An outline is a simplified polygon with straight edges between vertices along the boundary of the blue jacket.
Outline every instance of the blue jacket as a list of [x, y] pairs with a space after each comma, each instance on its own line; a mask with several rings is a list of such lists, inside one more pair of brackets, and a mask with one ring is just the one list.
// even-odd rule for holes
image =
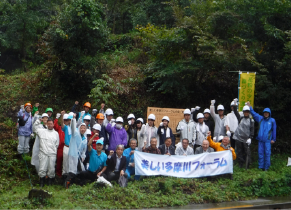
[[270, 142], [271, 140], [276, 141], [276, 122], [274, 118], [271, 118], [271, 110], [269, 108], [265, 108], [263, 112], [269, 112], [270, 114], [270, 116], [267, 118], [264, 117], [255, 112], [252, 108], [253, 107], [250, 107], [250, 111], [255, 121], [259, 123], [259, 127], [258, 136], [257, 135], [256, 139], [263, 142]]
[[126, 164], [127, 168], [130, 167], [128, 166], [129, 162], [134, 162], [134, 154], [130, 155], [130, 152], [133, 150], [130, 148], [128, 148], [124, 150], [123, 155], [123, 156], [127, 157], [126, 158], [127, 163]]
[[27, 119], [27, 121], [24, 126], [19, 126], [18, 133], [19, 136], [30, 136], [32, 133], [32, 126], [33, 118], [30, 113], [26, 112], [25, 110], [24, 114], [22, 110], [21, 109], [18, 113], [17, 117], [23, 117], [24, 115], [24, 119], [22, 120], [26, 121]]

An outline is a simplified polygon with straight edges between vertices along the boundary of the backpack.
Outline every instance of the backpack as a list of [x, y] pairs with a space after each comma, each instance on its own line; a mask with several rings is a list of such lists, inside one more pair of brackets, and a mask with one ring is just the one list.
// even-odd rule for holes
[[19, 126], [25, 126], [26, 122], [27, 122], [29, 118], [28, 116], [27, 120], [24, 120], [25, 115], [24, 113], [23, 117], [18, 117], [18, 120]]

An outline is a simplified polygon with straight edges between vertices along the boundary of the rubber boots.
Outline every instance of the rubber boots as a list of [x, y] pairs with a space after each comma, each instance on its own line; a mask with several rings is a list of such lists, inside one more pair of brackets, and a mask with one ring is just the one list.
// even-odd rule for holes
[[45, 177], [41, 177], [43, 178], [40, 178], [40, 186], [41, 188], [44, 187], [45, 179]]

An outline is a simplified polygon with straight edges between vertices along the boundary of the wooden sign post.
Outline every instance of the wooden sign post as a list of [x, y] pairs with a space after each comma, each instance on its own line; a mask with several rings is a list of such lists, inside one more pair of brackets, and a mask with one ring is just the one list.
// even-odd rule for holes
[[152, 107], [148, 107], [147, 110], [147, 116], [149, 116], [149, 114], [154, 114], [156, 117], [155, 123], [156, 127], [159, 127], [159, 123], [160, 124], [162, 119], [164, 116], [168, 116], [170, 119], [169, 127], [172, 129], [174, 135], [175, 133], [176, 135], [176, 128], [180, 120], [184, 119], [184, 113], [183, 115], [184, 109], [165, 108]]

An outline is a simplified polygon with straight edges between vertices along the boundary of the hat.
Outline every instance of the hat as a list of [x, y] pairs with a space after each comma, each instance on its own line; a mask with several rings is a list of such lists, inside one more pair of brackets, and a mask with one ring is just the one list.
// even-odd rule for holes
[[127, 118], [128, 119], [135, 119], [135, 118], [134, 114], [129, 114]]
[[47, 113], [43, 113], [41, 117], [43, 118], [44, 117], [49, 117]]
[[49, 112], [53, 112], [53, 109], [51, 108], [47, 108], [45, 111], [46, 113]]
[[168, 120], [166, 121], [170, 122], [170, 120], [168, 116], [164, 116], [162, 119], [162, 121], [164, 120]]
[[87, 129], [85, 135], [91, 135], [91, 133], [90, 129]]
[[197, 119], [204, 118], [204, 115], [202, 113], [198, 113], [197, 115]]
[[222, 105], [218, 105], [217, 110], [219, 111], [220, 110], [224, 110], [224, 106]]
[[84, 120], [91, 120], [91, 119], [90, 115], [86, 115], [83, 119]]
[[63, 119], [64, 120], [72, 119], [73, 117], [73, 116], [68, 114], [64, 114]]
[[101, 131], [101, 126], [99, 124], [95, 124], [93, 127], [93, 129], [100, 131]]
[[144, 122], [142, 118], [138, 118], [137, 121], [137, 122], [141, 122], [143, 125]]
[[114, 115], [113, 112], [113, 110], [109, 108], [105, 111], [106, 116], [107, 115]]
[[154, 120], [154, 122], [156, 118], [154, 114], [150, 114], [148, 117], [148, 120]]
[[190, 109], [185, 109], [184, 111], [184, 115], [187, 114], [191, 115], [191, 113]]
[[102, 144], [103, 146], [103, 141], [104, 140], [100, 139], [98, 140], [97, 140], [96, 144]]
[[244, 106], [243, 109], [243, 111], [250, 111], [250, 110], [249, 106]]
[[206, 108], [203, 113], [203, 114], [208, 113], [210, 114], [210, 110], [207, 108]]
[[124, 122], [122, 117], [117, 117], [115, 122], [117, 123], [120, 122], [118, 123], [123, 123]]

